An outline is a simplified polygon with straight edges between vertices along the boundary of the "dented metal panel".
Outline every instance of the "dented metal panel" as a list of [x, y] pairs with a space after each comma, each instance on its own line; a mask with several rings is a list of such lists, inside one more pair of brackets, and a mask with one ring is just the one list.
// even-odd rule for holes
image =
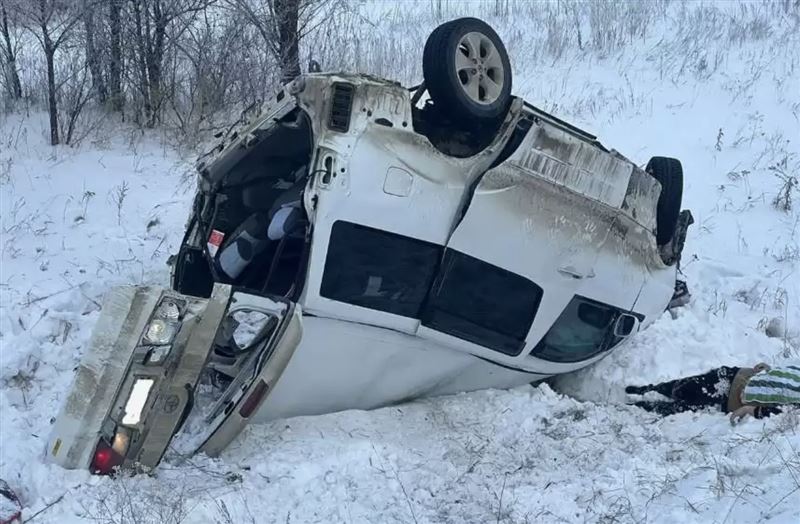
[[[470, 255], [526, 278], [544, 288], [544, 293], [525, 345], [517, 359], [517, 366], [548, 374], [569, 371], [576, 366], [538, 361], [525, 357], [547, 331], [585, 281], [595, 278], [595, 262], [607, 239], [615, 217], [611, 208], [528, 172], [512, 163], [506, 162], [486, 173], [481, 179], [466, 214], [447, 244], [448, 248]], [[423, 326], [419, 331], [420, 336], [444, 343], [466, 345]], [[483, 357], [498, 360], [497, 352], [474, 345], [469, 350]], [[634, 305], [631, 298], [627, 306]], [[525, 362], [536, 361], [533, 365]]]
[[[327, 132], [318, 141], [320, 152], [312, 169], [317, 178], [305, 195], [307, 210], [314, 227], [306, 286], [300, 300], [305, 311], [316, 315], [372, 324], [408, 333], [415, 333], [420, 321], [330, 300], [321, 296], [320, 287], [333, 224], [339, 219], [444, 246], [456, 225], [470, 194], [472, 185], [490, 166], [510, 137], [522, 109], [522, 100], [515, 100], [505, 120], [491, 143], [479, 153], [467, 158], [457, 158], [439, 151], [427, 137], [414, 131], [411, 125], [410, 94], [399, 86], [366, 82], [357, 89], [349, 134]], [[322, 160], [329, 154], [334, 157], [335, 173], [326, 181]], [[391, 126], [375, 122], [379, 118], [387, 119]]]
[[147, 321], [160, 296], [160, 289], [145, 287], [117, 287], [108, 292], [104, 298], [101, 315], [93, 331], [92, 338], [78, 368], [61, 414], [52, 429], [46, 452], [50, 460], [66, 468], [88, 468], [102, 427], [127, 373], [129, 361], [134, 352]]
[[651, 232], [655, 231], [656, 225], [656, 207], [661, 189], [660, 183], [653, 177], [638, 167], [634, 167], [621, 208], [623, 212], [629, 216], [639, 224]]
[[612, 207], [618, 208], [622, 205], [633, 168], [632, 164], [621, 160], [585, 141], [544, 121], [540, 121], [531, 130], [528, 138], [521, 148], [522, 154], [513, 160], [514, 163], [552, 182], [563, 186], [584, 196], [604, 203]]

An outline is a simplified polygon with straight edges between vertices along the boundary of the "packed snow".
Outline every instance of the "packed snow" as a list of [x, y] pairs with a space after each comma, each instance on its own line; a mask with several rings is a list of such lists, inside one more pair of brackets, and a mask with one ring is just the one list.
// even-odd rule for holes
[[648, 36], [603, 57], [575, 52], [549, 63], [528, 63], [513, 27], [497, 23], [515, 65], [515, 93], [599, 135], [601, 141], [642, 165], [653, 155], [674, 156], [683, 161], [686, 178], [684, 205], [695, 214], [681, 265], [693, 297], [689, 305], [661, 319], [594, 367], [535, 387], [486, 391], [422, 400], [368, 412], [352, 411], [250, 426], [220, 458], [191, 457], [162, 464], [153, 474], [111, 479], [44, 463], [44, 443], [98, 316], [102, 294], [116, 284], [168, 284], [167, 257], [178, 249], [193, 194], [192, 156], [178, 151], [159, 132], [142, 133], [115, 123], [74, 148], [47, 146], [45, 114], [0, 113], [0, 250], [0, 476], [15, 489], [24, 507], [23, 518], [43, 522], [356, 522], [748, 522], [800, 523], [800, 413], [792, 412], [731, 426], [723, 414], [711, 411], [662, 418], [625, 404], [624, 386], [676, 378], [723, 365], [800, 362], [800, 193], [788, 210], [774, 204], [788, 178], [800, 174], [800, 29], [781, 19], [758, 37], [735, 39], [729, 34], [702, 34], [703, 13], [698, 7], [695, 41], [677, 23], [654, 27]]

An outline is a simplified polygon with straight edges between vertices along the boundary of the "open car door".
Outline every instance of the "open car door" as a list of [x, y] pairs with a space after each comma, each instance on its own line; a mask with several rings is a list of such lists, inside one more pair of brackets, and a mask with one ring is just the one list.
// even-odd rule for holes
[[302, 317], [299, 304], [277, 302], [265, 297], [243, 293], [234, 293], [228, 316], [262, 314], [269, 318], [280, 318], [270, 334], [260, 336], [261, 328], [250, 330], [251, 337], [257, 341], [259, 336], [265, 337], [263, 348], [247, 357], [230, 383], [222, 394], [205, 413], [201, 413], [199, 438], [195, 438], [198, 445], [195, 451], [205, 453], [210, 456], [218, 456], [249, 422], [272, 391], [293, 355], [302, 337]]
[[155, 287], [122, 287], [112, 289], [105, 297], [101, 315], [79, 365], [70, 391], [53, 427], [47, 449], [48, 459], [68, 469], [88, 469], [94, 473], [109, 474], [116, 468], [146, 469], [155, 467], [173, 443], [181, 454], [202, 451], [215, 456], [239, 433], [267, 396], [290, 359], [301, 337], [301, 314], [298, 306], [284, 299], [243, 292], [224, 284], [216, 284], [209, 299], [194, 297]]

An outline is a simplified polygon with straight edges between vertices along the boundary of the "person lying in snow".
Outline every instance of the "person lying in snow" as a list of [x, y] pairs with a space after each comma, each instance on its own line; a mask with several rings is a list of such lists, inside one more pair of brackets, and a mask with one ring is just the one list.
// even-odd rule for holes
[[21, 505], [17, 496], [9, 486], [3, 479], [0, 479], [0, 524], [10, 524], [21, 521]]
[[762, 418], [781, 412], [781, 406], [800, 405], [800, 366], [790, 365], [773, 368], [763, 362], [752, 368], [744, 368], [723, 366], [703, 374], [661, 383], [642, 386], [629, 386], [625, 388], [627, 394], [640, 395], [650, 392], [655, 392], [668, 397], [668, 401], [653, 401], [647, 400], [634, 402], [636, 406], [665, 416], [681, 412], [698, 410], [708, 407], [717, 407], [726, 413], [731, 413], [731, 423], [735, 423], [750, 415], [756, 418]]

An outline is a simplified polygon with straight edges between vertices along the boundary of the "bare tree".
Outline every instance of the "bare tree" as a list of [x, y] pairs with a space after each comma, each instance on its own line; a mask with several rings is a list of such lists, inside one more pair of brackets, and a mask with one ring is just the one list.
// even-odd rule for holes
[[122, 91], [122, 29], [121, 22], [122, 0], [108, 0], [109, 31], [110, 43], [110, 57], [108, 69], [108, 86], [112, 109], [117, 112], [121, 112], [124, 106], [124, 97]]
[[[44, 88], [32, 93], [45, 99], [50, 118], [50, 142], [54, 144], [78, 141], [93, 124], [86, 116], [94, 101], [113, 111], [131, 115], [133, 122], [146, 127], [165, 125], [178, 130], [180, 141], [197, 138], [202, 133], [216, 129], [222, 121], [244, 108], [257, 106], [272, 91], [277, 81], [287, 82], [300, 74], [300, 44], [305, 37], [326, 20], [324, 10], [345, 0], [1, 0], [8, 37], [0, 32], [0, 62], [5, 73], [9, 49], [15, 50], [14, 27], [31, 32], [41, 44], [46, 72]], [[4, 75], [1, 86], [11, 85]], [[92, 118], [101, 118], [101, 113], [91, 112]]]
[[281, 82], [286, 83], [301, 73], [299, 57], [299, 45], [302, 38], [323, 21], [317, 19], [323, 8], [333, 3], [333, 0], [227, 0], [227, 3], [257, 29], [267, 47], [273, 54], [281, 69]]
[[83, 0], [83, 19], [85, 31], [86, 63], [91, 73], [92, 80], [92, 84], [97, 94], [100, 103], [105, 104], [108, 96], [102, 64], [103, 62], [97, 40], [97, 35], [101, 33], [96, 29], [94, 9], [99, 5], [95, 0]]
[[299, 41], [300, 37], [298, 30], [300, 0], [275, 0], [272, 5], [277, 27], [278, 39], [278, 46], [277, 53], [281, 70], [283, 84], [290, 81], [301, 74], [299, 58]]
[[17, 99], [22, 98], [22, 88], [16, 63], [17, 51], [16, 45], [12, 41], [8, 10], [6, 6], [6, 0], [0, 0], [0, 34], [3, 40], [0, 49], [6, 75], [8, 90], [11, 97]]
[[60, 144], [57, 98], [57, 90], [55, 74], [55, 53], [66, 41], [74, 27], [81, 19], [81, 11], [77, 6], [75, 0], [20, 0], [15, 5], [27, 28], [38, 40], [43, 50], [45, 56], [47, 79], [47, 93], [51, 146]]
[[[59, 104], [59, 116], [60, 136], [65, 144], [72, 144], [84, 137], [92, 128], [83, 116], [84, 110], [87, 104], [98, 95], [96, 87], [90, 77], [90, 70], [83, 56], [65, 53], [57, 62], [57, 75], [60, 79], [57, 88]], [[81, 134], [77, 133], [80, 121], [81, 125]]]
[[241, 61], [240, 53], [247, 53], [246, 47], [242, 45], [242, 26], [230, 17], [218, 17], [204, 13], [199, 22], [188, 28], [184, 38], [176, 44], [181, 54], [171, 64], [168, 82], [171, 88], [170, 105], [177, 125], [186, 138], [196, 138], [199, 126], [207, 121], [214, 112], [236, 106], [241, 101], [229, 95], [237, 80], [247, 74], [246, 67]]
[[163, 68], [166, 54], [183, 33], [191, 24], [194, 16], [216, 0], [131, 0], [131, 7], [134, 25], [133, 30], [133, 38], [136, 51], [135, 56], [138, 80], [138, 90], [141, 95], [146, 127], [153, 127], [159, 122], [164, 101]]

